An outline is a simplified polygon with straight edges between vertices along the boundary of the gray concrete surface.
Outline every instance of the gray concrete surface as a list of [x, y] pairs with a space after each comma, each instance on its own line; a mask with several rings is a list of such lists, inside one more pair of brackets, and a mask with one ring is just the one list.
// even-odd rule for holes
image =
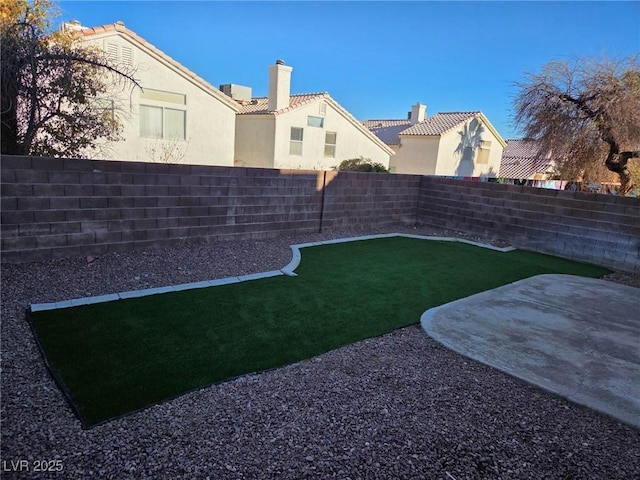
[[578, 403], [640, 428], [640, 289], [600, 280], [567, 275], [539, 275], [428, 310], [421, 317], [422, 328], [432, 337], [444, 345], [460, 353]]

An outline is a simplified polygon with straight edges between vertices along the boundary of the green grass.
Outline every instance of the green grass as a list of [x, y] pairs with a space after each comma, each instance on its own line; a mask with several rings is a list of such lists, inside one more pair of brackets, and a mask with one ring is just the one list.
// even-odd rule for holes
[[85, 426], [91, 426], [198, 388], [245, 374], [281, 366], [317, 355], [335, 348], [419, 322], [420, 316], [426, 309], [537, 274], [560, 273], [597, 277], [607, 273], [606, 269], [549, 256], [519, 251], [503, 253], [459, 243], [428, 241], [397, 237], [304, 248], [296, 277], [281, 276], [216, 287], [171, 293], [85, 306], [31, 313], [31, 322], [54, 375], [62, 386]]

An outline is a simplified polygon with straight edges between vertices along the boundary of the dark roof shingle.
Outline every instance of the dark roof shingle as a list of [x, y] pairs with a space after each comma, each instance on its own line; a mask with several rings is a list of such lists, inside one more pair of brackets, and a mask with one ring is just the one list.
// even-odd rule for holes
[[527, 140], [507, 140], [507, 145], [503, 152], [499, 176], [506, 178], [528, 179], [533, 177], [537, 174], [548, 174], [553, 168], [553, 162], [548, 156], [544, 158], [539, 158], [537, 146], [535, 141]]
[[368, 120], [363, 122], [363, 125], [384, 142], [389, 145], [399, 145], [400, 141], [398, 135], [401, 132], [407, 129], [411, 124], [409, 120]]

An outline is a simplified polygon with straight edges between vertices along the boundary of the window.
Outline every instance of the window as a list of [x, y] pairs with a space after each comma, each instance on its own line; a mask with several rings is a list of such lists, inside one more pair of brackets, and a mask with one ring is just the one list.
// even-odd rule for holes
[[319, 114], [322, 115], [326, 115], [327, 108], [327, 104], [323, 101], [319, 104]]
[[491, 143], [490, 141], [481, 141], [480, 147], [478, 151], [476, 163], [485, 165], [489, 164], [489, 158]]
[[140, 92], [140, 97], [141, 99], [158, 101], [183, 105], [187, 104], [186, 103], [186, 95], [170, 92], [164, 91], [145, 88], [144, 90]]
[[312, 116], [308, 116], [307, 121], [308, 126], [317, 127], [318, 127], [322, 128], [324, 123], [324, 118], [320, 117]]
[[324, 157], [330, 157], [335, 158], [336, 145], [337, 133], [335, 132], [326, 132], [325, 137]]
[[180, 110], [165, 108], [164, 113], [165, 117], [164, 122], [164, 138], [170, 139], [185, 140], [185, 123], [186, 111]]
[[185, 140], [186, 136], [186, 112], [181, 110], [145, 105], [140, 105], [140, 136], [144, 137]]
[[291, 127], [290, 140], [290, 155], [302, 155], [303, 132], [303, 128], [295, 127]]
[[162, 108], [142, 105], [140, 107], [140, 136], [144, 137], [161, 138], [163, 137], [163, 131]]
[[179, 140], [186, 140], [186, 111], [176, 106], [181, 105], [186, 105], [186, 95], [184, 94], [146, 88], [140, 92], [140, 99], [149, 103], [140, 105], [140, 137], [146, 137]]

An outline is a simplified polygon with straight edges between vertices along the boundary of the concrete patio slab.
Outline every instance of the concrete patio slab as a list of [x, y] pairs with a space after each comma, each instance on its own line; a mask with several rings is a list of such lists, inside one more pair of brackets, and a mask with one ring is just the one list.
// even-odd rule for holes
[[462, 354], [583, 405], [640, 428], [640, 289], [595, 279], [566, 275], [539, 275], [434, 308], [425, 312], [421, 319], [422, 326], [429, 335], [444, 345]]

